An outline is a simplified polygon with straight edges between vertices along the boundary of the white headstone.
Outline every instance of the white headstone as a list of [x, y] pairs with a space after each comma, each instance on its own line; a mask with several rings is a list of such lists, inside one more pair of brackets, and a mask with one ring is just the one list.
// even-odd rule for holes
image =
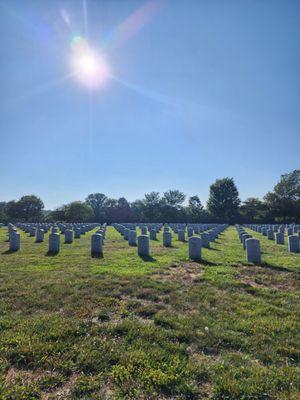
[[149, 256], [150, 252], [150, 240], [148, 236], [146, 235], [142, 235], [138, 236], [138, 255], [143, 257], [144, 256]]
[[258, 239], [254, 238], [249, 238], [245, 240], [246, 246], [246, 253], [247, 261], [251, 263], [255, 263], [257, 264], [261, 263], [261, 262], [260, 241]]
[[188, 241], [189, 247], [189, 258], [193, 260], [200, 260], [201, 258], [202, 241], [200, 237], [195, 236], [191, 236]]
[[49, 253], [59, 253], [60, 247], [60, 234], [58, 233], [51, 233], [49, 236]]
[[102, 235], [96, 233], [91, 236], [91, 253], [92, 257], [101, 257], [103, 256], [103, 252], [102, 245], [103, 244], [102, 239]]

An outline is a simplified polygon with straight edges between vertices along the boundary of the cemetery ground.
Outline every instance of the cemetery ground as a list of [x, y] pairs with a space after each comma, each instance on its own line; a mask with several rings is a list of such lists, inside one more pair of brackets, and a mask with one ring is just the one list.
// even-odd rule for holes
[[62, 243], [60, 253], [55, 256], [47, 255], [48, 235], [43, 243], [34, 243], [35, 238], [21, 232], [21, 251], [14, 253], [8, 252], [7, 228], [0, 228], [0, 399], [250, 399], [299, 399], [299, 286], [300, 254], [287, 253], [287, 245], [279, 245], [252, 231], [252, 235], [261, 239], [262, 266], [246, 264], [244, 251], [235, 227], [228, 227], [208, 249], [202, 248], [203, 262], [193, 262], [188, 259], [188, 245], [173, 238], [173, 248], [162, 247], [162, 233], [150, 244], [151, 257], [144, 259], [138, 257], [136, 247], [130, 247], [117, 231], [108, 226], [103, 258], [90, 258], [90, 238], [95, 229], [68, 245]]

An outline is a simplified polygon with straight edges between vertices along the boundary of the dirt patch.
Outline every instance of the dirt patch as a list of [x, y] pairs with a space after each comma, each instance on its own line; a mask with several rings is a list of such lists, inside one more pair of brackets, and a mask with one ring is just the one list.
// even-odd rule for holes
[[[11, 366], [7, 372], [6, 377], [6, 382], [13, 384], [17, 380], [21, 380], [23, 385], [27, 385], [34, 381], [37, 381], [44, 377], [54, 377], [58, 375], [56, 372], [50, 371], [45, 371], [38, 369], [33, 371], [27, 370], [19, 370]], [[65, 399], [69, 392], [72, 386], [75, 382], [78, 376], [73, 375], [69, 381], [63, 385], [59, 384], [57, 388], [43, 394], [41, 398], [43, 400], [54, 399]]]
[[[38, 379], [44, 375], [45, 375], [45, 372], [38, 370], [33, 371], [27, 370], [19, 370], [13, 367], [11, 367], [7, 372], [6, 378], [7, 382], [12, 382], [16, 380], [17, 378], [21, 378], [21, 379], [24, 385], [25, 384]], [[49, 371], [49, 375], [53, 375], [50, 373]]]
[[161, 281], [166, 282], [176, 282], [185, 285], [189, 285], [194, 283], [203, 273], [203, 269], [196, 263], [188, 262], [184, 262], [186, 263], [175, 264], [171, 266], [162, 272], [161, 273], [152, 275], [152, 279]]
[[66, 383], [61, 386], [56, 390], [49, 393], [46, 393], [42, 395], [41, 400], [55, 399], [59, 400], [60, 399], [66, 399], [70, 392], [72, 387], [75, 383], [77, 379], [77, 375], [73, 374], [70, 378]]
[[258, 266], [243, 266], [240, 275], [241, 282], [244, 284], [249, 285], [255, 288], [266, 288], [274, 290], [289, 291], [293, 291], [297, 289], [298, 285], [297, 278], [295, 274], [281, 271], [277, 271], [270, 269]]

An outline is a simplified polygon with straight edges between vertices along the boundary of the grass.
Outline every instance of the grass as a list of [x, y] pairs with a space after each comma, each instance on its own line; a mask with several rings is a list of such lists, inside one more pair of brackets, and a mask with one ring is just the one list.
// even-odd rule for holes
[[163, 248], [161, 233], [156, 241], [151, 241], [151, 259], [144, 260], [137, 256], [137, 249], [131, 246], [112, 228], [108, 228], [103, 258], [95, 259], [90, 257], [90, 232], [70, 244], [62, 243], [59, 255], [47, 256], [48, 234], [44, 243], [35, 244], [33, 239], [21, 233], [21, 252], [7, 253], [8, 244], [5, 228], [0, 230], [0, 399], [164, 399], [298, 399], [300, 391], [299, 382], [299, 286], [300, 254], [288, 254], [286, 246], [278, 245], [255, 233], [261, 240], [263, 266], [256, 266], [246, 263], [245, 254], [234, 227], [230, 227], [212, 244], [211, 249], [203, 249], [203, 262], [190, 262], [187, 256], [187, 243], [178, 242], [173, 234], [173, 248]]

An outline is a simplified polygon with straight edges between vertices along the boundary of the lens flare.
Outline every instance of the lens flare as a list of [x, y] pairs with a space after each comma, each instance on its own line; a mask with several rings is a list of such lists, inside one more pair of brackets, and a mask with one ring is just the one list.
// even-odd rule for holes
[[109, 76], [109, 70], [108, 66], [104, 57], [91, 48], [87, 42], [82, 38], [77, 36], [73, 39], [72, 44], [72, 68], [74, 75], [78, 81], [87, 86], [91, 88], [96, 88], [104, 84], [108, 80]]

